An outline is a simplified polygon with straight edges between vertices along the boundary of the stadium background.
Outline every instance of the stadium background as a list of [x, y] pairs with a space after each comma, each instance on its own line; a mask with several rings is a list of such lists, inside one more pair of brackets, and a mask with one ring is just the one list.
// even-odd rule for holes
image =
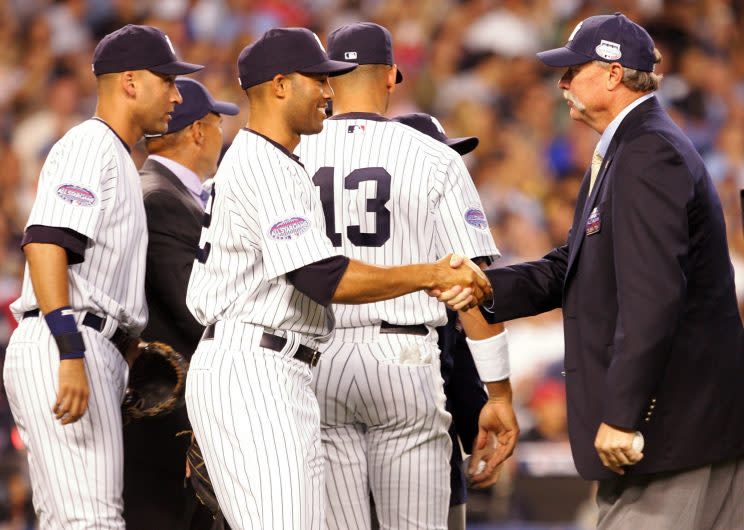
[[[744, 307], [744, 244], [738, 190], [744, 187], [744, 48], [743, 44], [744, 2], [731, 0], [624, 0], [602, 1], [560, 0], [300, 0], [0, 0], [0, 363], [14, 323], [6, 307], [19, 294], [23, 263], [19, 242], [34, 194], [39, 170], [51, 145], [70, 127], [93, 114], [96, 85], [89, 66], [94, 45], [103, 35], [129, 22], [158, 26], [169, 35], [182, 59], [209, 66], [195, 77], [204, 82], [216, 97], [241, 104], [241, 115], [225, 118], [225, 141], [227, 145], [247, 118], [246, 101], [237, 84], [235, 62], [240, 49], [271, 26], [306, 26], [325, 38], [327, 31], [352, 20], [374, 20], [393, 32], [396, 60], [406, 77], [393, 96], [389, 116], [420, 110], [437, 115], [450, 136], [478, 135], [481, 146], [465, 159], [479, 190], [498, 246], [503, 255], [500, 265], [536, 258], [565, 241], [579, 184], [599, 135], [571, 121], [556, 85], [560, 73], [543, 68], [534, 57], [535, 51], [563, 44], [577, 22], [590, 15], [621, 11], [648, 29], [664, 57], [659, 71], [665, 75], [658, 96], [701, 153], [718, 189], [724, 207], [740, 305]], [[567, 443], [561, 358], [563, 351], [561, 315], [556, 311], [509, 324], [515, 398], [523, 434], [520, 448], [504, 469], [500, 482], [488, 492], [470, 492], [469, 529], [590, 529], [594, 515], [590, 485], [576, 478]], [[4, 395], [0, 391], [0, 530], [34, 529], [25, 460]], [[138, 165], [145, 159], [140, 145], [134, 154]]]

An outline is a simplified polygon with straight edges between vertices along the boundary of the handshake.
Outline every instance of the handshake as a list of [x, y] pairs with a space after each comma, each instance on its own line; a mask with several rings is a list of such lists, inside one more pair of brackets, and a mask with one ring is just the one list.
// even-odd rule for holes
[[469, 259], [455, 254], [451, 254], [431, 265], [433, 269], [433, 277], [430, 288], [426, 291], [429, 296], [435, 297], [441, 302], [445, 302], [450, 309], [467, 311], [491, 299], [493, 294], [490, 282], [481, 269]]

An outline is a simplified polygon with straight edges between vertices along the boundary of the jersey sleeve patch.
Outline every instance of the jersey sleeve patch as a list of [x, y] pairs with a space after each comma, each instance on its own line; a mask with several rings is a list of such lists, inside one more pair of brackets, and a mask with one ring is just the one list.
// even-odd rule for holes
[[66, 202], [76, 206], [82, 206], [89, 207], [95, 205], [97, 201], [96, 195], [90, 190], [78, 185], [66, 183], [57, 187], [56, 192], [57, 197]]
[[488, 223], [486, 217], [484, 213], [481, 208], [475, 207], [469, 207], [464, 214], [464, 218], [467, 224], [476, 229], [483, 231], [488, 231]]
[[311, 222], [307, 217], [296, 215], [286, 219], [281, 220], [273, 224], [269, 230], [268, 234], [271, 239], [278, 241], [287, 241], [297, 239], [307, 232], [311, 226]]

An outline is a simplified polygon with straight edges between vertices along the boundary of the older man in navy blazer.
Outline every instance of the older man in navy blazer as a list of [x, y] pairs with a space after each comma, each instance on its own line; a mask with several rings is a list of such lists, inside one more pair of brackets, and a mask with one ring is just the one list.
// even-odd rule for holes
[[[563, 307], [565, 334], [565, 369], [570, 440], [576, 465], [582, 477], [599, 480], [600, 529], [663, 529], [688, 530], [744, 528], [744, 332], [738, 310], [721, 206], [712, 181], [691, 143], [663, 110], [654, 95], [661, 78], [652, 71], [661, 58], [647, 32], [621, 14], [589, 17], [577, 26], [565, 47], [537, 54], [547, 66], [567, 68], [559, 83], [573, 119], [584, 122], [602, 135], [583, 181], [568, 242], [538, 261], [488, 271], [495, 298], [487, 318], [504, 321]], [[632, 446], [638, 430], [646, 441], [642, 453]], [[440, 296], [454, 305], [462, 295], [451, 291]]]

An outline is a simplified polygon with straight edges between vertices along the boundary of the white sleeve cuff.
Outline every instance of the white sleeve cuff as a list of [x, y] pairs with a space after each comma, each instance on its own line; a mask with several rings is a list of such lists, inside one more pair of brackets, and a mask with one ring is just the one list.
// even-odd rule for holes
[[466, 337], [466, 341], [473, 358], [481, 380], [485, 383], [499, 381], [506, 379], [510, 376], [509, 354], [507, 338], [507, 332], [505, 329], [503, 332], [489, 338], [480, 340], [472, 340]]

